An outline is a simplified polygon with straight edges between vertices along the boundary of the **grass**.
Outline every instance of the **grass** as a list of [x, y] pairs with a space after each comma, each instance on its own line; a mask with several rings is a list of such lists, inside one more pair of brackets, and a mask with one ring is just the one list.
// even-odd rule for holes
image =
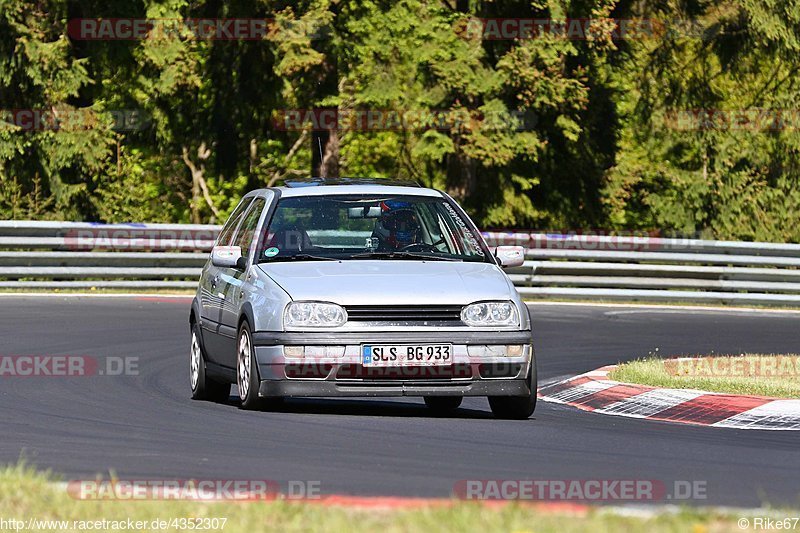
[[[472, 502], [454, 501], [452, 505], [426, 507], [414, 510], [384, 510], [347, 508], [320, 504], [279, 501], [244, 503], [203, 503], [184, 501], [77, 501], [55, 483], [52, 476], [21, 464], [0, 469], [0, 519], [68, 520], [68, 526], [60, 531], [76, 531], [72, 521], [131, 520], [152, 523], [153, 519], [191, 518], [227, 518], [225, 529], [216, 529], [227, 533], [268, 531], [337, 532], [365, 531], [398, 532], [494, 532], [581, 532], [585, 531], [608, 532], [625, 531], [674, 532], [693, 531], [700, 532], [735, 531], [738, 516], [731, 512], [687, 508], [667, 513], [657, 513], [649, 517], [625, 516], [598, 508], [585, 513], [545, 510], [534, 505], [516, 504], [486, 506]], [[790, 511], [784, 516], [797, 516]]]
[[765, 396], [783, 398], [800, 398], [800, 356], [792, 354], [787, 355], [773, 354], [745, 354], [737, 356], [730, 355], [707, 357], [701, 356], [688, 360], [650, 358], [631, 362], [620, 365], [610, 373], [609, 378], [616, 381], [660, 387], [680, 389], [694, 389], [712, 392]]

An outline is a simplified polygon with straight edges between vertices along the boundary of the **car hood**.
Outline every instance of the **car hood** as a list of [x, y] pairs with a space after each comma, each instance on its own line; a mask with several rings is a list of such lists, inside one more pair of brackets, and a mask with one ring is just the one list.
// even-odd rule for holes
[[286, 291], [293, 300], [306, 300], [327, 301], [345, 305], [402, 305], [439, 304], [464, 305], [475, 301], [496, 299], [503, 300], [513, 299], [513, 288], [500, 268], [493, 264], [441, 261], [375, 260], [350, 260], [341, 262], [327, 261], [268, 263], [261, 263], [258, 267]]

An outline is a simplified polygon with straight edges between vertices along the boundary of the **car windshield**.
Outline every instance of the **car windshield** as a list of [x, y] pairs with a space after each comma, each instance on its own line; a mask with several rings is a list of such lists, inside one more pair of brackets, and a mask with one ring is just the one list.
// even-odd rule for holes
[[331, 195], [281, 198], [278, 203], [258, 251], [259, 263], [299, 260], [359, 260], [366, 259], [467, 261], [484, 262], [490, 259], [484, 251], [480, 238], [454, 207], [442, 197], [410, 196], [352, 196]]

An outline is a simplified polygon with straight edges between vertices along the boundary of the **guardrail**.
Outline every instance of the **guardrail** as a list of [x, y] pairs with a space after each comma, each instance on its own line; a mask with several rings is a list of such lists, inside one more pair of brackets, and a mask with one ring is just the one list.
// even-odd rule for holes
[[[800, 306], [800, 245], [628, 236], [604, 236], [533, 233], [485, 232], [489, 245], [516, 244], [527, 247], [524, 266], [509, 270], [509, 275], [524, 297], [594, 300], [656, 301], [778, 306]], [[128, 290], [147, 289], [193, 289], [220, 227], [208, 225], [150, 224], [103, 224], [56, 222], [0, 221], [0, 288], [11, 289], [119, 288]]]
[[88, 289], [92, 288], [137, 290], [142, 289], [184, 289], [195, 288], [203, 265], [221, 226], [169, 224], [106, 224], [34, 221], [0, 221], [0, 289]]

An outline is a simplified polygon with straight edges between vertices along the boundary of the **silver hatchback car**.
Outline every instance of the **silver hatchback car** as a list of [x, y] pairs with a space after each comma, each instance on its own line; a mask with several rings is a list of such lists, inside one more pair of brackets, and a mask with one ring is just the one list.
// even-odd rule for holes
[[525, 256], [521, 247], [505, 246], [490, 249], [470, 219], [451, 197], [441, 191], [384, 180], [303, 180], [280, 187], [257, 190], [246, 194], [223, 227], [202, 274], [191, 310], [191, 386], [194, 399], [226, 401], [235, 382], [243, 409], [266, 407], [286, 397], [421, 396], [432, 410], [443, 411], [458, 408], [464, 396], [487, 396], [495, 417], [526, 419], [535, 409], [537, 378], [529, 311], [502, 268], [521, 265]]

